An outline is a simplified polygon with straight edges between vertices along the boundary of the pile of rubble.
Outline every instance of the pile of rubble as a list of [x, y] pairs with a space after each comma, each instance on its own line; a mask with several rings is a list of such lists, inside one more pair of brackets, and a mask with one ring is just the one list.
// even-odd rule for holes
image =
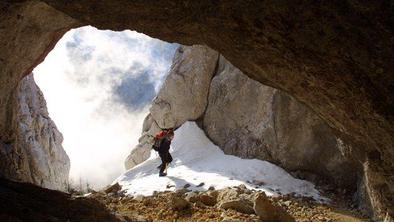
[[88, 196], [102, 203], [122, 221], [144, 222], [153, 221], [210, 221], [235, 222], [239, 221], [252, 222], [256, 221], [273, 222], [278, 221], [282, 222], [303, 221], [367, 221], [358, 218], [351, 211], [338, 210], [331, 206], [318, 203], [309, 198], [302, 198], [291, 195], [276, 197], [268, 197], [261, 191], [250, 190], [242, 185], [234, 187], [216, 190], [212, 187], [206, 191], [191, 191], [186, 188], [181, 189], [175, 192], [156, 192], [151, 196], [126, 196], [119, 185], [116, 184], [103, 191], [94, 193]]

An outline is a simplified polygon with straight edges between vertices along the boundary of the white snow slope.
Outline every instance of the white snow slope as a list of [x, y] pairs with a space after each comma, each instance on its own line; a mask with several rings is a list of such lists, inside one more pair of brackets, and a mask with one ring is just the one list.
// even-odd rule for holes
[[[186, 183], [192, 185], [187, 189], [194, 190], [205, 190], [212, 186], [218, 189], [244, 184], [251, 189], [262, 190], [268, 195], [275, 195], [286, 194], [294, 192], [296, 195], [313, 197], [314, 199], [323, 201], [326, 199], [319, 195], [313, 184], [307, 181], [296, 179], [281, 168], [268, 162], [255, 159], [243, 159], [231, 155], [227, 155], [209, 140], [201, 129], [193, 122], [187, 122], [175, 131], [175, 136], [172, 142], [170, 152], [173, 157], [173, 161], [169, 167], [167, 177], [159, 177], [157, 167], [161, 162], [158, 154], [153, 151], [149, 159], [131, 169], [118, 178], [114, 183], [118, 182], [129, 195], [152, 195], [153, 191], [159, 191], [174, 190], [183, 188]], [[203, 186], [197, 187], [200, 183], [204, 183]]]

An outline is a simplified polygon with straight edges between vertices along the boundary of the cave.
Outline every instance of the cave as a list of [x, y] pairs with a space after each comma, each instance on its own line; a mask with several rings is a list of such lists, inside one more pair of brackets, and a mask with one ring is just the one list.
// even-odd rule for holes
[[338, 137], [347, 143], [352, 144], [352, 148], [341, 151], [346, 157], [358, 163], [363, 171], [363, 184], [366, 194], [365, 202], [369, 204], [376, 220], [393, 221], [393, 194], [394, 120], [392, 110], [394, 110], [392, 95], [394, 80], [392, 73], [393, 67], [393, 35], [392, 6], [390, 1], [367, 2], [363, 1], [284, 2], [272, 1], [237, 1], [216, 3], [212, 2], [178, 1], [159, 1], [154, 3], [142, 1], [45, 1], [4, 1], [0, 3], [1, 11], [1, 54], [0, 61], [2, 69], [0, 76], [1, 91], [0, 100], [0, 138], [3, 144], [9, 143], [11, 134], [9, 126], [12, 105], [11, 94], [21, 79], [29, 74], [45, 57], [64, 33], [73, 28], [89, 25], [102, 29], [119, 30], [131, 29], [168, 42], [177, 42], [183, 45], [204, 44], [219, 52], [235, 66], [251, 78], [266, 85], [282, 90], [310, 108], [328, 124]]

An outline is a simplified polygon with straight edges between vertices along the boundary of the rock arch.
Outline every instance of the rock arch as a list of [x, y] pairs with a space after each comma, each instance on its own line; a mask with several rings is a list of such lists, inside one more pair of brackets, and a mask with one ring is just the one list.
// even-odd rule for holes
[[289, 93], [312, 109], [342, 137], [355, 144], [358, 149], [343, 151], [364, 165], [366, 188], [373, 209], [378, 217], [383, 218], [387, 213], [392, 216], [393, 204], [394, 140], [393, 91], [394, 79], [392, 58], [394, 58], [393, 42], [392, 13], [390, 1], [321, 1], [317, 2], [297, 1], [223, 1], [219, 3], [212, 1], [177, 1], [171, 0], [149, 1], [129, 1], [125, 0], [103, 1], [96, 0], [66, 1], [47, 0], [41, 1], [1, 1], [0, 6], [0, 50], [0, 140], [5, 141], [10, 139], [9, 119], [11, 95], [18, 82], [42, 61], [62, 35], [69, 29], [89, 24], [101, 29], [110, 29], [114, 30], [133, 29], [164, 40], [189, 45], [198, 43], [207, 45], [219, 51], [236, 66], [251, 78]]

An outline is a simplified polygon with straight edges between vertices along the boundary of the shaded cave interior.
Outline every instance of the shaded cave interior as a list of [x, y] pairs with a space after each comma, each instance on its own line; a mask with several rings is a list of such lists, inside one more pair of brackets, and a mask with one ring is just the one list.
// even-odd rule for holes
[[[272, 2], [248, 4], [238, 2], [228, 3], [220, 7], [210, 3], [200, 3], [186, 2], [170, 10], [167, 6], [170, 1], [162, 1], [156, 5], [148, 5], [138, 2], [134, 3], [121, 1], [103, 3], [92, 6], [95, 2], [74, 2], [69, 4], [65, 2], [48, 0], [43, 2], [39, 1], [6, 2], [2, 3], [2, 25], [11, 31], [0, 35], [6, 49], [1, 59], [3, 68], [0, 81], [2, 87], [0, 121], [1, 140], [7, 142], [11, 133], [8, 128], [10, 111], [6, 109], [10, 104], [11, 92], [22, 78], [30, 73], [35, 66], [39, 64], [67, 30], [89, 24], [102, 29], [122, 30], [132, 28], [170, 42], [174, 41], [186, 45], [205, 44], [220, 52], [248, 76], [264, 84], [283, 90], [305, 104], [320, 116], [345, 142], [353, 145], [351, 149], [344, 152], [347, 157], [358, 163], [363, 172], [362, 178], [367, 200], [377, 218], [392, 217], [393, 211], [393, 145], [394, 119], [390, 110], [393, 110], [392, 87], [394, 80], [392, 76], [392, 30], [390, 20], [392, 13], [384, 2], [374, 5], [367, 3], [360, 3], [353, 5], [347, 2], [314, 5], [290, 3], [286, 4]], [[320, 14], [324, 15], [326, 19], [308, 20]], [[293, 10], [297, 12], [295, 16], [289, 16]], [[154, 20], [147, 15], [158, 15]], [[111, 11], [119, 12], [112, 16]], [[128, 18], [129, 13], [136, 15]]]

